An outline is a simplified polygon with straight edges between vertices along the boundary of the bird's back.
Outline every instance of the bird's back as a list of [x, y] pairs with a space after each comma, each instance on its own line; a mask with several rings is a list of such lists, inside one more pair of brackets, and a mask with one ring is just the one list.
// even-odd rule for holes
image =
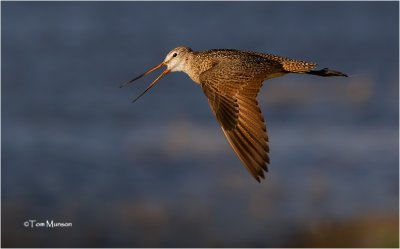
[[[263, 72], [266, 79], [270, 78], [268, 74], [293, 73], [306, 73], [312, 71], [316, 67], [315, 63], [292, 59], [276, 55], [247, 51], [242, 51], [234, 49], [214, 49], [200, 52], [196, 52], [195, 56], [198, 63], [198, 65], [204, 65], [201, 69], [203, 72], [207, 69], [213, 66], [213, 64], [223, 62], [229, 64], [243, 65], [247, 68], [254, 68], [255, 65], [259, 68], [264, 68]], [[242, 70], [240, 67], [238, 70]]]

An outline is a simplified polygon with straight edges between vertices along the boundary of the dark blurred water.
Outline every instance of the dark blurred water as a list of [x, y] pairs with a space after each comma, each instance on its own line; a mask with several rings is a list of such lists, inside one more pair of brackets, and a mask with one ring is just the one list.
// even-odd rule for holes
[[[392, 215], [398, 218], [399, 175], [398, 43], [399, 31], [398, 2], [66, 2], [2, 2], [2, 89], [2, 246], [104, 247], [194, 247], [215, 246], [246, 247], [296, 245], [288, 240], [294, 228], [325, 221], [345, 220], [358, 215]], [[266, 120], [270, 136], [271, 164], [266, 181], [259, 184], [248, 174], [228, 145], [209, 108], [201, 89], [184, 74], [170, 74], [136, 104], [130, 102], [156, 76], [148, 76], [129, 88], [119, 89], [119, 84], [158, 64], [170, 49], [182, 45], [191, 46], [195, 51], [216, 48], [232, 48], [270, 53], [316, 62], [322, 67], [329, 67], [350, 74], [350, 78], [324, 78], [305, 75], [290, 75], [266, 82], [258, 98]], [[23, 222], [30, 219], [72, 222], [74, 227], [61, 229], [25, 228]]]

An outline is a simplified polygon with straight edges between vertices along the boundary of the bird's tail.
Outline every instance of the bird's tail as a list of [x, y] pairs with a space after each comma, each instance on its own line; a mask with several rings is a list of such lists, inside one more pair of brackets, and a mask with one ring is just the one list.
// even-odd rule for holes
[[323, 68], [325, 69], [317, 70], [313, 70], [305, 73], [309, 74], [321, 76], [325, 77], [336, 76], [341, 76], [348, 77], [347, 75], [341, 72], [333, 70], [327, 69], [329, 68]]
[[296, 60], [280, 57], [283, 69], [287, 72], [294, 73], [301, 73], [316, 75], [325, 77], [334, 76], [343, 76], [348, 77], [347, 75], [341, 72], [324, 68], [320, 70], [314, 70], [314, 69], [317, 65], [317, 64], [309, 62], [298, 60]]

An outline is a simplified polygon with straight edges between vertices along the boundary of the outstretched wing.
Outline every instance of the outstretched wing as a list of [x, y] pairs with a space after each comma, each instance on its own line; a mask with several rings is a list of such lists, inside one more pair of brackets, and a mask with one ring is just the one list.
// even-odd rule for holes
[[210, 106], [231, 146], [239, 158], [256, 180], [264, 179], [264, 174], [263, 170], [267, 171], [267, 165], [269, 162], [269, 154], [268, 138], [264, 119], [256, 99], [258, 93], [264, 80], [265, 72], [253, 67], [248, 71], [244, 68], [240, 68], [243, 64], [237, 65], [220, 63], [200, 75], [200, 81], [204, 92], [208, 99]]

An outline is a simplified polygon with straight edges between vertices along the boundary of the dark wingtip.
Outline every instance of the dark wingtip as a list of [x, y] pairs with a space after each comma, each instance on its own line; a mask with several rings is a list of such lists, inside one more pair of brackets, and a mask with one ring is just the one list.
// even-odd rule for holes
[[257, 181], [257, 182], [261, 183], [261, 180], [265, 180], [265, 176], [263, 171], [262, 171], [256, 175], [254, 175], [254, 177]]

